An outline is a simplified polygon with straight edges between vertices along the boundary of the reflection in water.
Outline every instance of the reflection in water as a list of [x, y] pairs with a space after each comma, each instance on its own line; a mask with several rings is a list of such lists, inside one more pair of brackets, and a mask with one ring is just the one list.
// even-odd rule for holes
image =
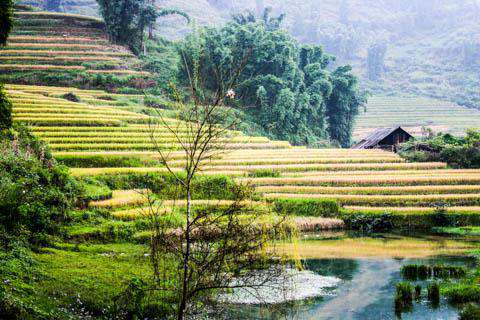
[[[338, 277], [321, 275], [318, 273], [308, 270], [297, 271], [297, 269], [289, 268], [280, 274], [281, 281], [270, 279], [266, 274], [264, 278], [262, 272], [259, 272], [257, 280], [252, 282], [247, 282], [248, 284], [258, 288], [252, 289], [242, 288], [234, 289], [232, 292], [221, 295], [218, 299], [223, 302], [247, 304], [253, 305], [264, 304], [277, 304], [315, 298], [330, 295], [331, 291], [327, 289], [336, 287], [342, 281]], [[240, 278], [232, 284], [239, 287], [243, 284]], [[269, 279], [266, 282], [262, 279]]]
[[362, 310], [382, 298], [383, 288], [386, 284], [400, 268], [400, 264], [397, 260], [386, 259], [384, 260], [363, 260], [359, 261], [359, 267], [353, 278], [342, 286], [335, 297], [307, 312], [305, 319], [354, 319], [355, 315], [358, 310]]
[[[259, 305], [244, 305], [240, 299], [236, 301], [236, 305], [232, 306], [229, 319], [292, 319], [307, 320], [311, 319], [372, 320], [383, 320], [396, 319], [393, 307], [393, 300], [396, 284], [401, 280], [400, 269], [402, 265], [415, 263], [436, 264], [463, 265], [468, 268], [475, 265], [475, 259], [462, 256], [432, 256], [436, 249], [441, 254], [456, 252], [460, 253], [471, 248], [472, 243], [446, 241], [421, 238], [406, 238], [389, 236], [385, 238], [370, 239], [362, 238], [355, 248], [348, 248], [345, 242], [345, 238], [337, 240], [335, 244], [340, 244], [336, 249], [339, 253], [347, 247], [348, 255], [338, 254], [349, 258], [309, 259], [304, 261], [305, 268], [313, 274], [334, 279], [340, 279], [332, 289], [317, 287], [318, 293], [316, 298], [280, 303], [266, 307]], [[458, 310], [443, 301], [439, 308], [433, 309], [425, 299], [415, 302], [413, 310], [409, 313], [402, 314], [402, 319], [413, 320], [458, 319]], [[318, 250], [325, 251], [325, 243], [333, 240], [328, 239], [304, 241], [309, 247], [309, 254], [314, 244], [318, 244]], [[353, 254], [360, 248], [364, 249], [369, 248], [389, 254], [382, 254], [378, 257], [372, 256], [363, 250], [357, 259]], [[416, 259], [396, 258], [408, 255], [413, 252]], [[311, 291], [306, 297], [314, 297]], [[310, 275], [303, 280], [308, 282]], [[426, 288], [426, 281], [421, 285]], [[318, 255], [313, 252], [312, 258]], [[310, 279], [323, 279], [311, 277]]]
[[358, 268], [358, 261], [353, 259], [311, 259], [305, 260], [302, 264], [306, 270], [310, 270], [316, 273], [328, 276], [332, 276], [337, 277], [343, 280], [351, 280], [355, 272]]

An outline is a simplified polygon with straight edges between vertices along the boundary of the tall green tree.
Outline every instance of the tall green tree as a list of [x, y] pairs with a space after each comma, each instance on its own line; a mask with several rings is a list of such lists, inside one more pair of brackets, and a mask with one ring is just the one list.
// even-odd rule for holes
[[329, 134], [331, 140], [337, 142], [340, 146], [345, 147], [350, 146], [355, 118], [359, 112], [359, 108], [367, 101], [364, 95], [358, 93], [357, 79], [351, 72], [351, 66], [344, 66], [337, 69], [331, 74], [332, 84], [333, 86], [331, 95], [327, 98], [327, 110]]
[[156, 18], [156, 8], [147, 0], [97, 0], [100, 7], [100, 11], [104, 19], [109, 37], [112, 42], [123, 45], [127, 45], [135, 54], [139, 54], [143, 48], [144, 40], [144, 34], [146, 27], [154, 22]]
[[97, 0], [100, 7], [100, 11], [104, 19], [110, 40], [115, 43], [127, 46], [137, 55], [145, 50], [145, 31], [148, 27], [149, 32], [149, 36], [153, 36], [153, 27], [158, 17], [174, 14], [180, 14], [189, 20], [188, 15], [178, 10], [170, 9], [158, 9], [155, 5], [154, 1], [150, 0]]
[[9, 33], [10, 33], [13, 27], [13, 10], [14, 0], [2, 0], [0, 3], [0, 46], [6, 45]]
[[[207, 97], [228, 90], [229, 83], [224, 79], [229, 79], [236, 66], [246, 63], [242, 73], [235, 74], [238, 84], [235, 94], [238, 98], [237, 102], [230, 106], [242, 109], [262, 127], [265, 133], [272, 138], [286, 140], [298, 145], [314, 145], [330, 137], [343, 145], [348, 145], [356, 111], [363, 101], [350, 68], [340, 68], [331, 73], [328, 68], [333, 59], [318, 46], [302, 46], [279, 25], [283, 18], [268, 18], [268, 12], [260, 20], [251, 13], [235, 16], [234, 21], [221, 28], [205, 28], [200, 30], [200, 40], [192, 36], [186, 38], [181, 49], [189, 69], [194, 69], [191, 61], [198, 61], [201, 81], [204, 85], [202, 94]], [[186, 86], [190, 76], [187, 68], [180, 66], [180, 79]], [[339, 128], [348, 130], [342, 134], [338, 133]], [[329, 115], [335, 108], [339, 113]], [[343, 85], [342, 80], [347, 80], [348, 84]]]

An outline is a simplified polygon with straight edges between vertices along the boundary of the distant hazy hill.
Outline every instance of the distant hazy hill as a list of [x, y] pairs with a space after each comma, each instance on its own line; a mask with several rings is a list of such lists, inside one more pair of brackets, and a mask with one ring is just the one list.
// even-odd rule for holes
[[[257, 12], [260, 7], [272, 6], [275, 14], [287, 13], [285, 25], [301, 42], [322, 44], [328, 52], [338, 57], [340, 63], [348, 63], [354, 65], [356, 71], [362, 79], [362, 84], [373, 93], [381, 94], [422, 95], [448, 100], [472, 107], [480, 108], [480, 24], [480, 0], [286, 0], [282, 1], [268, 0], [247, 0], [243, 1], [223, 0], [192, 0], [188, 1], [168, 0], [162, 2], [166, 5], [180, 7], [203, 22], [214, 23], [227, 19], [232, 12], [236, 12], [249, 8]], [[370, 64], [366, 61], [370, 50]]]
[[[248, 9], [259, 12], [265, 7], [272, 6], [275, 14], [287, 13], [285, 25], [301, 42], [322, 44], [328, 52], [337, 56], [340, 63], [348, 63], [353, 65], [357, 73], [362, 79], [362, 84], [373, 93], [385, 95], [415, 95], [428, 96], [451, 101], [472, 107], [480, 108], [480, 26], [480, 0], [285, 0], [281, 1], [269, 0], [160, 0], [156, 2], [161, 6], [178, 8], [186, 11], [200, 24], [214, 24], [226, 22], [232, 13]], [[159, 23], [158, 32], [170, 36], [180, 36], [187, 31], [184, 21], [173, 17], [162, 19]], [[62, 9], [69, 12], [96, 14], [96, 4], [94, 0], [64, 0]], [[40, 0], [26, 0], [25, 3], [46, 3]]]

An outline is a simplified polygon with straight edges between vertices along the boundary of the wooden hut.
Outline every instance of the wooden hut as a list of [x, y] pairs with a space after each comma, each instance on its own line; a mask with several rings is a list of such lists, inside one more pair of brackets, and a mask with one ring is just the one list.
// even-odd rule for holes
[[377, 149], [375, 148], [383, 149], [391, 151], [396, 151], [396, 146], [401, 143], [408, 141], [414, 137], [400, 127], [393, 127], [391, 128], [382, 128], [378, 129], [374, 132], [353, 146], [352, 145], [352, 149]]

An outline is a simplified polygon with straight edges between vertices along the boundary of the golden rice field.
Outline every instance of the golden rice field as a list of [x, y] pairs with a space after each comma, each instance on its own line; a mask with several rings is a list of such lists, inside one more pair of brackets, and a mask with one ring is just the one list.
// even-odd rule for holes
[[466, 129], [479, 126], [480, 122], [480, 111], [473, 109], [457, 105], [453, 103], [429, 98], [387, 97], [373, 96], [368, 99], [368, 103], [365, 110], [361, 110], [356, 122], [354, 133], [354, 139], [358, 141], [380, 127], [384, 127], [401, 126], [413, 135], [418, 136], [422, 136], [422, 127], [427, 127], [431, 129], [435, 132], [448, 132], [454, 134], [464, 134]]
[[[431, 214], [437, 205], [448, 205], [449, 211], [475, 214], [480, 213], [480, 169], [452, 169], [439, 162], [408, 163], [395, 154], [380, 150], [326, 149], [311, 149], [291, 146], [288, 142], [271, 141], [264, 137], [252, 137], [233, 130], [222, 144], [226, 152], [202, 165], [200, 175], [229, 175], [240, 183], [249, 184], [255, 187], [257, 193], [267, 201], [278, 199], [334, 199], [351, 211], [379, 213], [387, 211], [400, 214], [417, 213]], [[101, 157], [112, 160], [127, 157], [152, 160], [149, 165], [141, 167], [81, 167], [71, 168], [72, 175], [81, 177], [124, 174], [141, 175], [151, 173], [164, 173], [165, 169], [155, 164], [159, 157], [151, 143], [148, 123], [156, 120], [140, 112], [143, 107], [143, 97], [138, 95], [110, 94], [100, 90], [83, 90], [72, 88], [16, 85], [6, 85], [14, 106], [14, 121], [27, 123], [34, 134], [49, 144], [55, 156], [63, 158], [74, 158], [82, 161]], [[91, 205], [100, 208], [110, 208], [114, 217], [125, 219], [138, 216], [134, 207], [143, 204], [142, 195], [136, 190], [120, 190], [114, 192], [113, 198], [96, 202]], [[154, 135], [159, 145], [170, 150], [170, 165], [177, 171], [182, 171], [183, 155], [171, 133], [161, 126]], [[82, 101], [72, 102], [61, 97], [68, 93], [75, 93]], [[182, 128], [182, 124], [173, 118], [168, 120]], [[186, 132], [179, 135], [185, 138]]]
[[110, 44], [106, 35], [103, 22], [99, 19], [78, 15], [43, 12], [15, 12], [15, 26], [11, 36], [6, 46], [0, 49], [0, 73], [24, 73], [28, 72], [45, 73], [77, 73], [99, 75], [112, 75], [130, 77], [149, 77], [151, 73], [141, 70], [140, 61], [125, 48]]
[[[395, 154], [381, 150], [313, 149], [292, 146], [286, 141], [272, 141], [264, 137], [252, 137], [233, 130], [222, 143], [225, 152], [200, 167], [202, 175], [228, 175], [240, 183], [252, 185], [263, 202], [278, 199], [335, 199], [350, 211], [380, 213], [387, 211], [400, 214], [420, 213], [431, 214], [437, 205], [448, 205], [448, 211], [480, 215], [480, 170], [456, 170], [448, 168], [444, 162], [408, 163]], [[36, 136], [48, 143], [54, 155], [60, 159], [75, 159], [78, 164], [70, 171], [77, 177], [127, 175], [141, 175], [166, 172], [164, 168], [156, 164], [159, 157], [151, 140], [149, 123], [159, 121], [154, 117], [148, 116], [142, 95], [115, 94], [97, 90], [84, 90], [68, 87], [8, 84], [6, 88], [14, 106], [14, 121], [25, 123]], [[78, 15], [38, 12], [16, 12], [15, 17], [17, 23], [6, 47], [0, 48], [0, 72], [6, 74], [33, 74], [63, 73], [76, 76], [102, 75], [148, 78], [149, 74], [142, 69], [140, 61], [124, 48], [109, 44], [102, 21]], [[435, 129], [457, 133], [480, 122], [480, 113], [439, 101], [427, 99], [372, 97], [366, 110], [357, 120], [355, 138], [363, 136], [380, 126], [404, 125], [418, 133], [421, 126], [431, 126]], [[95, 202], [91, 206], [112, 210], [112, 216], [121, 219], [133, 219], [138, 216], [138, 210], [133, 207], [146, 203], [140, 190], [115, 190], [112, 198]], [[169, 151], [172, 167], [177, 171], [182, 170], [183, 155], [175, 138], [168, 129], [159, 127], [154, 134], [158, 145]], [[133, 158], [148, 160], [144, 166], [134, 167], [114, 165], [120, 158]], [[342, 222], [322, 220], [314, 221], [308, 219], [294, 222], [306, 229], [311, 225], [337, 225]], [[108, 160], [112, 165], [105, 166], [82, 165], [99, 157]], [[168, 122], [178, 125], [181, 137], [186, 137], [182, 124], [172, 118]], [[71, 93], [80, 98], [79, 102], [68, 101], [64, 96]], [[197, 205], [212, 204], [208, 201], [197, 200]], [[171, 207], [167, 200], [166, 207]]]

